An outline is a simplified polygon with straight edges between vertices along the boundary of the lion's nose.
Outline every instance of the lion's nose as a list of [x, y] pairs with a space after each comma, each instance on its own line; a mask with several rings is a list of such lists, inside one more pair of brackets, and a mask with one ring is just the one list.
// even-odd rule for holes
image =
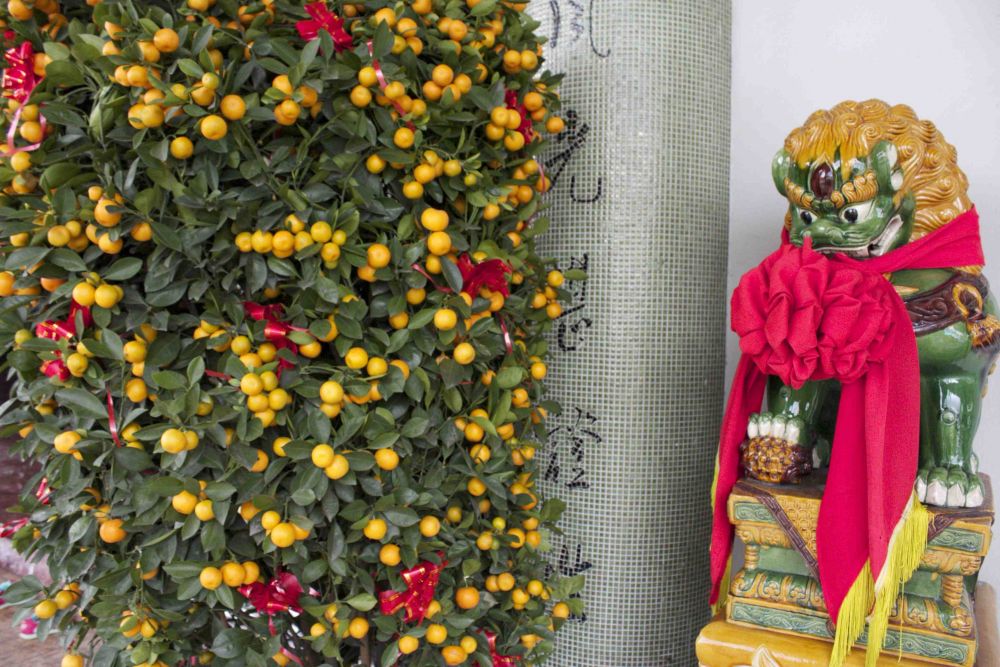
[[813, 238], [814, 241], [840, 241], [843, 237], [843, 232], [837, 225], [824, 218], [819, 218], [814, 221], [805, 233]]

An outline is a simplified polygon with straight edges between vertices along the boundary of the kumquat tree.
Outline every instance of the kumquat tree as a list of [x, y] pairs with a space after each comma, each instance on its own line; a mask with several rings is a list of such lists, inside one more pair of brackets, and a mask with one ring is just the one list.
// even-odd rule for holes
[[523, 3], [496, 0], [238, 1], [234, 0], [8, 0], [5, 11], [0, 216], [0, 341], [13, 389], [2, 409], [3, 433], [20, 436], [15, 452], [42, 465], [17, 507], [25, 517], [2, 528], [28, 558], [47, 561], [52, 584], [28, 576], [8, 589], [5, 600], [40, 618], [39, 636], [57, 633], [68, 647], [62, 666], [471, 665], [498, 667], [541, 662], [551, 652], [554, 631], [579, 609], [580, 579], [554, 577], [543, 554], [563, 505], [538, 496], [534, 481], [536, 447], [545, 440], [546, 333], [560, 313], [565, 276], [534, 250], [547, 225], [540, 199], [550, 184], [538, 159], [544, 135], [561, 131], [556, 76], [542, 69], [542, 43]]

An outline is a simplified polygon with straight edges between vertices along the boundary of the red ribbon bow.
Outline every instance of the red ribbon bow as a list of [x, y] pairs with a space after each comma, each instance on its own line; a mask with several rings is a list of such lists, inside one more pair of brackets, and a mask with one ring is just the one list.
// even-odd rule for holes
[[409, 623], [422, 621], [433, 598], [440, 577], [440, 573], [448, 562], [443, 560], [440, 565], [425, 561], [412, 568], [404, 571], [400, 574], [407, 585], [407, 590], [402, 592], [387, 590], [379, 593], [380, 607], [382, 614], [391, 615], [403, 607], [406, 611], [405, 622]]
[[[290, 611], [300, 613], [302, 609], [298, 602], [299, 597], [303, 594], [303, 588], [294, 575], [289, 572], [278, 572], [267, 585], [257, 582], [239, 587], [238, 592], [245, 597], [258, 612], [265, 614], [268, 618], [269, 630], [272, 636], [276, 635], [276, 629], [273, 622], [273, 616], [279, 613]], [[300, 665], [304, 664], [298, 657], [282, 646], [280, 653]]]
[[[279, 349], [287, 349], [297, 354], [298, 346], [288, 338], [288, 334], [293, 331], [305, 331], [304, 328], [292, 326], [279, 320], [285, 315], [281, 304], [273, 304], [265, 305], [249, 301], [244, 303], [244, 309], [248, 318], [258, 321], [265, 320], [265, 337]], [[278, 371], [293, 367], [294, 364], [278, 356]]]
[[[6, 137], [6, 145], [3, 155], [7, 157], [17, 152], [29, 152], [35, 150], [41, 146], [41, 141], [24, 147], [16, 147], [15, 142], [24, 104], [41, 81], [41, 77], [37, 77], [34, 71], [34, 52], [32, 44], [26, 41], [5, 51], [6, 67], [3, 72], [2, 85], [3, 95], [20, 103], [11, 121]], [[41, 125], [43, 138], [47, 126], [44, 116], [40, 116], [39, 120]]]
[[518, 101], [518, 96], [516, 92], [508, 89], [505, 93], [505, 103], [507, 108], [516, 111], [520, 115], [521, 123], [517, 129], [522, 135], [526, 142], [530, 142], [534, 135], [534, 133], [531, 116], [524, 104]]
[[257, 582], [237, 588], [239, 593], [246, 597], [256, 610], [270, 617], [282, 612], [289, 611], [301, 612], [302, 610], [298, 602], [299, 598], [303, 593], [303, 588], [294, 575], [289, 572], [278, 572], [267, 585]]
[[[68, 318], [60, 321], [50, 320], [40, 323], [35, 328], [36, 336], [57, 341], [71, 338], [77, 334], [76, 325], [76, 313], [82, 313], [82, 321], [84, 328], [89, 327], [94, 322], [89, 307], [85, 307], [73, 300], [70, 307]], [[62, 381], [68, 380], [71, 376], [60, 351], [55, 351], [56, 359], [46, 361], [42, 363], [41, 369], [44, 374], [50, 378], [55, 377]]]
[[313, 2], [304, 7], [305, 11], [310, 15], [311, 19], [301, 20], [296, 23], [296, 28], [301, 38], [307, 41], [312, 41], [319, 36], [320, 31], [327, 31], [333, 40], [335, 48], [338, 52], [349, 49], [353, 47], [353, 37], [345, 31], [343, 19], [332, 13], [326, 6], [324, 2]]

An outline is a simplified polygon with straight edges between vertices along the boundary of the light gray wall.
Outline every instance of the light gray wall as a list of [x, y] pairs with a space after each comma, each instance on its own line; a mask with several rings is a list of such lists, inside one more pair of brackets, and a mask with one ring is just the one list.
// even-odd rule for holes
[[[933, 120], [958, 151], [959, 163], [970, 180], [970, 194], [981, 215], [988, 274], [1000, 289], [1000, 163], [1000, 5], [996, 0], [963, 0], [955, 2], [928, 0], [842, 0], [836, 3], [794, 0], [733, 0], [732, 135], [729, 259], [729, 288], [734, 288], [740, 276], [776, 248], [785, 206], [770, 178], [770, 161], [790, 130], [800, 125], [816, 108], [827, 108], [845, 99], [861, 100], [875, 97], [912, 106], [920, 117]], [[1000, 375], [995, 375], [993, 392], [987, 397], [976, 446], [983, 471], [991, 475], [1000, 491]], [[983, 579], [1000, 588], [1000, 544], [984, 564]], [[727, 377], [732, 376], [738, 344], [732, 333], [727, 339]]]

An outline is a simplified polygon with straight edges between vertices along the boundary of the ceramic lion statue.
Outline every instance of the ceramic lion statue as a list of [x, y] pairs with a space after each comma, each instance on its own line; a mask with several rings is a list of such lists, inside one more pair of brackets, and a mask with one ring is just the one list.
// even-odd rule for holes
[[[920, 120], [910, 107], [873, 100], [845, 103], [813, 113], [802, 126], [792, 131], [773, 161], [772, 174], [777, 189], [788, 201], [785, 229], [787, 242], [800, 247], [808, 237], [813, 249], [827, 255], [839, 254], [865, 262], [920, 239], [967, 213], [976, 214], [967, 193], [967, 178], [958, 165], [956, 152], [931, 121]], [[987, 376], [992, 371], [1000, 342], [1000, 322], [996, 319], [997, 307], [979, 265], [899, 271], [887, 276], [904, 303], [917, 339], [920, 373], [919, 460], [916, 487], [918, 499], [934, 506], [977, 507], [985, 500], [973, 448]], [[808, 381], [796, 389], [771, 375], [767, 389], [767, 411], [751, 415], [742, 451], [742, 466], [749, 476], [772, 482], [793, 482], [828, 462], [840, 391], [837, 380]]]

